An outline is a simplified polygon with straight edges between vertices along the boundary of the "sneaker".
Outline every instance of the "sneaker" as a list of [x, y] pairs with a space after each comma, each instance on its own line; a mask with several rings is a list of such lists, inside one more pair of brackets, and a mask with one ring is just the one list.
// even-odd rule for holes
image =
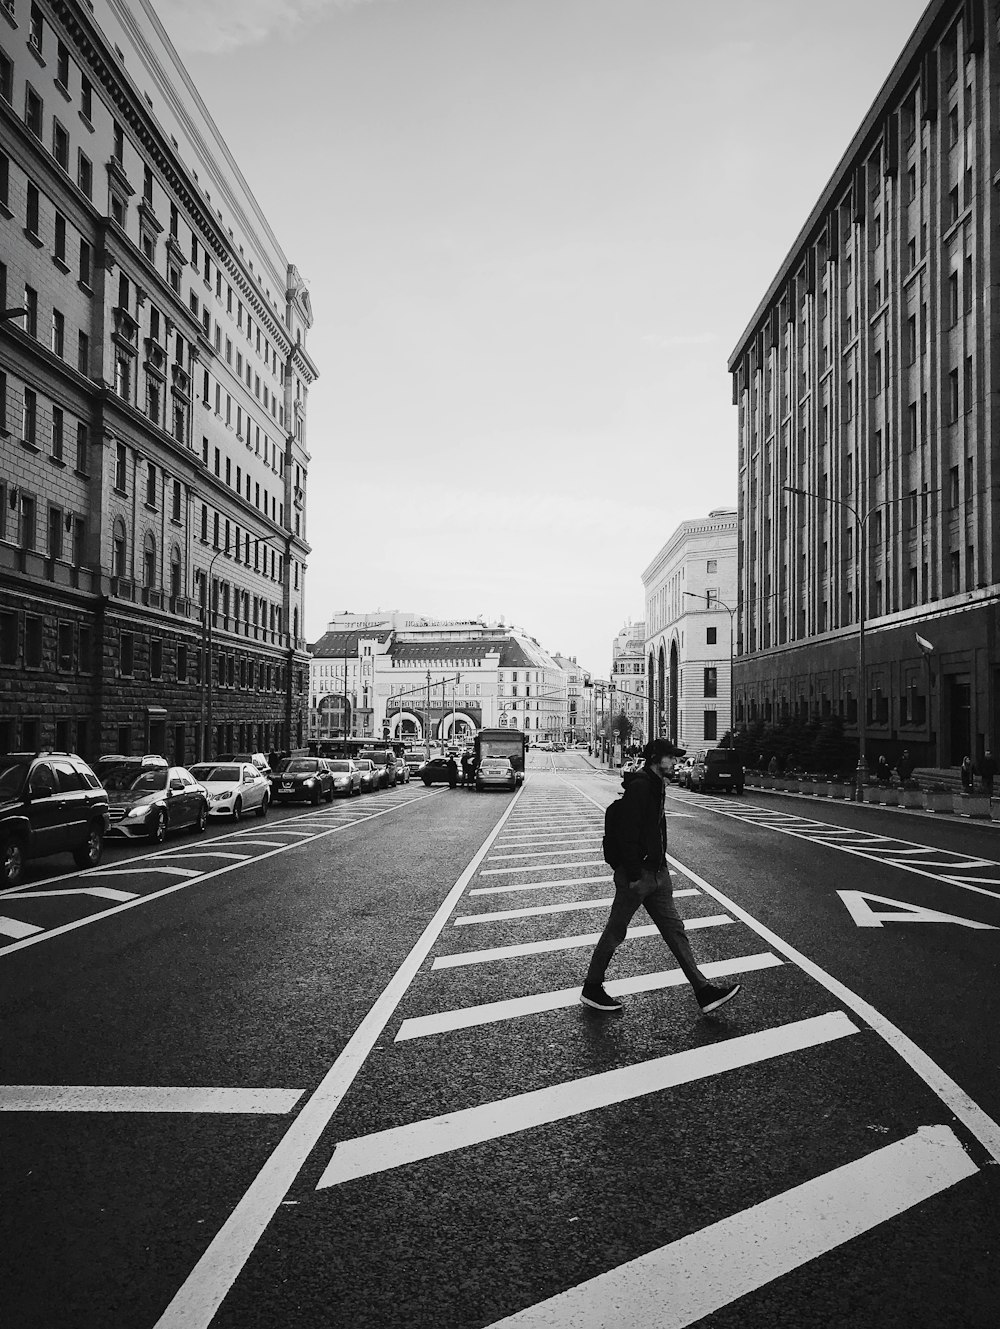
[[580, 997], [580, 1003], [597, 1010], [610, 1013], [622, 1009], [623, 1002], [609, 995], [601, 984], [586, 983], [583, 987]]
[[738, 983], [728, 987], [722, 987], [711, 985], [707, 985], [698, 991], [697, 996], [698, 1003], [702, 1012], [707, 1013], [713, 1012], [721, 1007], [737, 995], [742, 987]]

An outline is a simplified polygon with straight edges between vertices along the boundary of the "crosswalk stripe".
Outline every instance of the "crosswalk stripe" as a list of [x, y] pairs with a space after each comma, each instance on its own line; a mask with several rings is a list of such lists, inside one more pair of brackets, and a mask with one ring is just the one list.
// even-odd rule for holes
[[[483, 922], [500, 921], [518, 918], [541, 916], [584, 909], [592, 909], [610, 906], [613, 902], [613, 897], [592, 900], [576, 901], [469, 915], [459, 915], [453, 922], [453, 927]], [[701, 893], [695, 888], [674, 890], [673, 896], [695, 896]]]
[[[399, 1042], [558, 1009], [578, 1006], [580, 991], [579, 985], [571, 988], [537, 994], [404, 1020], [394, 1041]], [[617, 997], [683, 985], [686, 981], [682, 971], [676, 969], [605, 982], [605, 989]], [[716, 979], [782, 965], [783, 961], [772, 953], [765, 953], [715, 962], [702, 963], [698, 966], [708, 979]]]
[[303, 1090], [288, 1089], [190, 1087], [0, 1085], [0, 1112], [56, 1112], [282, 1114], [289, 1112], [302, 1095]]
[[544, 864], [533, 864], [528, 866], [481, 869], [480, 876], [506, 874], [517, 872], [530, 872], [580, 867], [604, 866], [604, 860], [595, 859], [585, 863], [559, 862]]
[[[510, 853], [490, 854], [488, 862], [516, 859], [523, 859], [544, 857], [552, 854], [552, 845], [541, 850], [525, 851]], [[558, 852], [563, 855], [582, 854], [594, 853], [593, 844], [596, 842], [591, 841], [585, 848], [575, 849], [560, 848]], [[578, 841], [565, 843], [580, 843]]]
[[839, 1039], [860, 1030], [843, 1012], [838, 1011], [811, 1018], [562, 1083], [539, 1090], [393, 1128], [339, 1143], [317, 1186], [323, 1188], [589, 1112], [601, 1108]]
[[542, 890], [546, 888], [595, 884], [606, 884], [613, 881], [613, 876], [609, 874], [597, 877], [581, 878], [568, 878], [535, 882], [473, 888], [468, 891], [468, 895], [488, 895], [523, 891]]
[[979, 1172], [948, 1125], [920, 1127], [916, 1133], [611, 1270], [522, 1311], [494, 1322], [487, 1329], [596, 1329], [621, 1322], [622, 1308], [626, 1306], [629, 1329], [685, 1329], [733, 1302], [901, 1214]]
[[[431, 967], [436, 970], [517, 957], [592, 946], [597, 942], [601, 934], [596, 932], [572, 936], [519, 944], [477, 951], [463, 952], [441, 956], [435, 959]], [[683, 920], [687, 931], [728, 924], [734, 921], [725, 914]], [[629, 928], [626, 934], [626, 940], [659, 935], [656, 925], [641, 925]]]
[[45, 930], [37, 925], [22, 922], [11, 918], [0, 916], [0, 935], [20, 939]]

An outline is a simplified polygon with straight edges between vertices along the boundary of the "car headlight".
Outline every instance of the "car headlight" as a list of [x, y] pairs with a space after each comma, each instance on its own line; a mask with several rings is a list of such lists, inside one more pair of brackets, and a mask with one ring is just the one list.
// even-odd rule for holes
[[232, 796], [231, 792], [214, 792], [208, 794], [208, 798], [211, 803], [216, 803], [229, 800]]
[[137, 819], [147, 815], [152, 809], [147, 805], [136, 805], [128, 809], [125, 815], [128, 818], [133, 818]]
[[308, 777], [303, 783], [304, 787], [308, 788], [316, 783], [315, 777]]

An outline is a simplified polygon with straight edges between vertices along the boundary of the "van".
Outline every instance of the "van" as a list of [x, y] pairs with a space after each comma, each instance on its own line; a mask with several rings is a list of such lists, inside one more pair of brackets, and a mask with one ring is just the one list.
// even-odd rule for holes
[[736, 750], [727, 747], [696, 751], [692, 756], [687, 779], [688, 787], [699, 792], [706, 792], [713, 789], [730, 790], [742, 795], [744, 787], [744, 767]]

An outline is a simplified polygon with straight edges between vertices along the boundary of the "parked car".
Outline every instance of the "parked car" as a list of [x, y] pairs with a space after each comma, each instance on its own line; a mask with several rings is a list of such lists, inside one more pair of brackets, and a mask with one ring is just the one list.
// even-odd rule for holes
[[397, 758], [396, 763], [396, 784], [403, 784], [409, 783], [411, 778], [411, 769], [402, 758]]
[[379, 771], [370, 759], [355, 758], [354, 761], [361, 778], [361, 792], [365, 793], [378, 791], [382, 786]]
[[313, 757], [291, 757], [282, 760], [272, 778], [272, 797], [275, 802], [306, 800], [315, 806], [324, 798], [331, 803], [334, 795], [333, 776], [327, 765], [326, 759]]
[[411, 775], [417, 775], [424, 763], [424, 758], [423, 754], [407, 752], [403, 758], [403, 763]]
[[419, 772], [419, 776], [426, 786], [436, 783], [448, 783], [450, 778], [448, 769], [450, 758], [443, 756], [434, 756], [423, 764]]
[[497, 757], [486, 757], [481, 762], [476, 771], [475, 780], [475, 787], [478, 792], [488, 788], [501, 788], [513, 791], [516, 787], [516, 775], [509, 759]]
[[259, 818], [266, 816], [271, 796], [268, 778], [251, 762], [222, 761], [213, 763], [201, 763], [191, 768], [190, 774], [207, 791], [209, 816], [227, 816], [238, 822], [246, 812], [254, 811]]
[[724, 748], [698, 750], [692, 754], [687, 786], [699, 792], [706, 792], [713, 789], [731, 790], [742, 795], [744, 786], [744, 769], [738, 753], [734, 749]]
[[109, 825], [109, 806], [106, 792], [92, 769], [76, 755], [56, 752], [14, 753], [0, 755], [0, 885], [13, 887], [21, 884], [26, 861], [63, 852], [72, 853], [76, 865], [82, 868], [98, 866]]
[[207, 824], [209, 802], [207, 793], [185, 767], [148, 766], [137, 769], [130, 762], [112, 767], [104, 773], [103, 781], [108, 797], [111, 823], [109, 834], [130, 839], [144, 838], [156, 843], [162, 842], [168, 831], [191, 827], [203, 832]]
[[270, 772], [270, 765], [267, 755], [261, 752], [236, 752], [222, 754], [217, 760], [221, 762], [250, 762], [266, 777]]
[[349, 797], [361, 793], [362, 789], [361, 773], [353, 759], [333, 758], [326, 758], [325, 762], [333, 777], [335, 795]]
[[676, 763], [674, 769], [674, 781], [681, 787], [690, 788], [690, 773], [693, 760], [693, 756], [688, 756]]
[[100, 757], [95, 768], [95, 772], [99, 780], [103, 781], [104, 773], [116, 767], [129, 767], [138, 772], [144, 769], [155, 767], [166, 768], [169, 763], [161, 756], [157, 754], [147, 754], [139, 756], [120, 754], [107, 754]]

